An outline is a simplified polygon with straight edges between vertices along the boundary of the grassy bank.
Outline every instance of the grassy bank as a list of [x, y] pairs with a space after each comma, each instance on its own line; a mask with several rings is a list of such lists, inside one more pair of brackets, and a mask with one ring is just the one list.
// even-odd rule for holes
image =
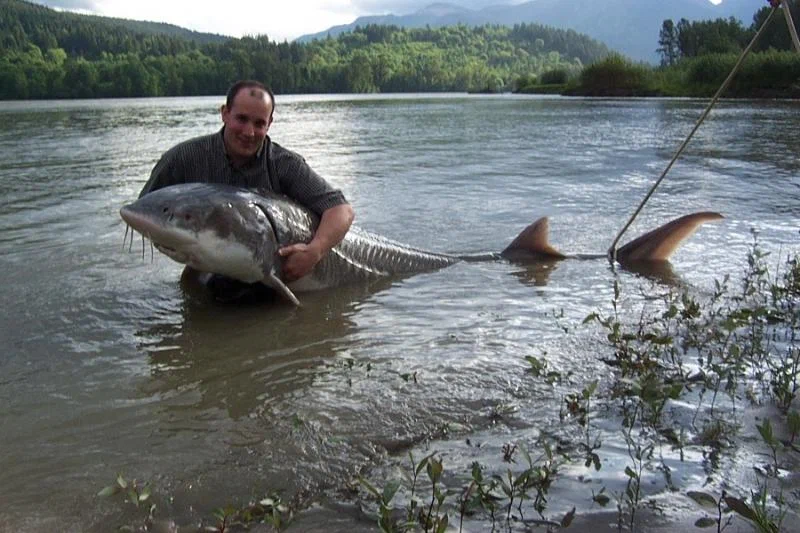
[[[654, 96], [677, 97], [708, 97], [714, 94], [734, 67], [739, 58], [738, 54], [711, 54], [683, 60], [674, 66], [656, 67], [633, 62], [619, 55], [614, 55], [585, 67], [580, 74], [565, 82], [560, 94], [572, 96]], [[800, 55], [792, 51], [771, 51], [749, 55], [734, 78], [728, 91], [722, 96], [740, 98], [800, 98]], [[519, 86], [519, 92], [526, 93], [553, 92], [545, 83], [526, 83]]]

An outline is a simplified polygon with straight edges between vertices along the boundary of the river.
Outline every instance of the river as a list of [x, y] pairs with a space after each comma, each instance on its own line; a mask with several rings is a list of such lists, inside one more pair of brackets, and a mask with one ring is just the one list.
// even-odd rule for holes
[[[534, 443], [543, 433], [556, 433], [564, 392], [527, 374], [525, 356], [547, 357], [550, 367], [572, 375], [572, 388], [613, 371], [597, 360], [598, 331], [577, 327], [588, 313], [609, 308], [615, 274], [605, 260], [567, 261], [545, 266], [504, 262], [468, 263], [371, 287], [352, 287], [301, 295], [302, 308], [278, 304], [232, 306], [211, 302], [180, 289], [180, 266], [140, 245], [123, 248], [124, 227], [117, 210], [137, 195], [159, 155], [177, 141], [220, 128], [220, 97], [0, 103], [0, 266], [4, 275], [0, 321], [0, 531], [105, 531], [137, 521], [142, 512], [118, 499], [99, 499], [95, 494], [121, 474], [151, 483], [157, 516], [181, 524], [212, 523], [213, 508], [241, 504], [274, 491], [343, 521], [345, 531], [373, 526], [352, 504], [352, 481], [358, 473], [370, 477], [404, 462], [407, 453], [441, 452], [446, 468], [469, 473], [469, 462], [480, 459], [505, 472], [498, 450], [506, 442]], [[464, 253], [502, 250], [522, 228], [540, 216], [550, 216], [551, 242], [566, 253], [603, 253], [686, 137], [706, 104], [693, 99], [590, 99], [530, 96], [446, 95], [278, 96], [271, 139], [299, 153], [352, 201], [360, 227], [427, 249]], [[689, 211], [716, 210], [727, 218], [705, 226], [672, 257], [674, 278], [702, 293], [724, 274], [740, 275], [756, 229], [762, 247], [778, 258], [798, 248], [800, 215], [800, 115], [796, 101], [723, 101], [717, 106], [622, 241]], [[550, 507], [556, 516], [574, 505], [590, 508], [592, 490], [616, 482], [626, 456], [612, 442], [602, 451], [606, 466], [577, 497], [580, 463], [553, 485]], [[628, 294], [660, 290], [664, 286], [623, 270], [615, 275]], [[706, 475], [700, 467], [678, 466], [681, 490], [702, 485]], [[300, 530], [329, 530], [309, 512], [296, 518]]]

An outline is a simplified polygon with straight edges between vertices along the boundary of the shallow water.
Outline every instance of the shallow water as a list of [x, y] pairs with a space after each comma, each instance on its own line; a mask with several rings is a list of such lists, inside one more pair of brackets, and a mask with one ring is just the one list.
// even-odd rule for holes
[[[180, 267], [165, 257], [121, 248], [124, 231], [117, 209], [137, 195], [159, 155], [178, 140], [217, 130], [219, 97], [61, 102], [0, 102], [0, 265], [7, 281], [1, 286], [0, 419], [0, 530], [106, 530], [136, 516], [117, 501], [97, 500], [95, 494], [119, 473], [152, 482], [162, 518], [195, 525], [226, 503], [242, 504], [271, 490], [331, 508], [348, 501], [348, 486], [356, 473], [391, 472], [409, 449], [440, 449], [452, 471], [467, 472], [473, 459], [505, 468], [492, 453], [507, 441], [529, 442], [556, 431], [564, 391], [529, 378], [524, 356], [546, 354], [550, 365], [580, 384], [612, 372], [596, 360], [598, 331], [583, 329], [565, 335], [559, 324], [577, 325], [590, 311], [608, 308], [615, 277], [606, 260], [570, 261], [544, 266], [503, 262], [471, 263], [370, 287], [354, 287], [304, 295], [299, 310], [283, 305], [225, 306], [181, 289]], [[701, 114], [706, 102], [693, 100], [584, 99], [520, 96], [279, 96], [271, 138], [301, 154], [351, 199], [362, 227], [420, 247], [463, 253], [501, 250], [526, 225], [541, 215], [551, 216], [551, 243], [571, 253], [603, 253]], [[673, 275], [702, 293], [721, 275], [741, 273], [755, 228], [763, 247], [777, 256], [797, 250], [800, 209], [800, 117], [796, 102], [739, 101], [719, 103], [623, 241], [681, 214], [701, 210], [721, 211], [727, 219], [704, 228], [672, 258]], [[554, 510], [586, 503], [579, 465], [554, 486]], [[592, 488], [613, 483], [627, 459], [620, 440], [603, 446], [605, 470], [592, 475]], [[661, 290], [642, 277], [623, 271], [617, 276], [627, 294]], [[684, 489], [702, 483], [707, 473], [698, 465], [674, 464]], [[356, 513], [344, 528], [371, 526]], [[326, 530], [309, 517], [308, 529]]]

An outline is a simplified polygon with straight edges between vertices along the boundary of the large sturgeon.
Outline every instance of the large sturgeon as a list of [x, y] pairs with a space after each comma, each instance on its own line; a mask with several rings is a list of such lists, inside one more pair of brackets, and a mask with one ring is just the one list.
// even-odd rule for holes
[[[287, 284], [281, 278], [281, 259], [277, 249], [290, 244], [310, 241], [318, 223], [318, 217], [300, 205], [282, 196], [218, 184], [191, 183], [171, 186], [156, 190], [121, 208], [120, 215], [131, 228], [150, 240], [162, 252], [174, 260], [202, 272], [215, 273], [248, 283], [260, 282], [274, 289], [295, 304], [300, 305], [295, 292], [323, 289], [375, 278], [435, 270], [465, 260], [509, 258], [523, 256], [547, 259], [584, 258], [601, 258], [605, 255], [566, 256], [548, 243], [548, 220], [544, 216], [523, 230], [506, 249], [498, 253], [465, 256], [436, 253], [412, 247], [355, 227], [351, 228], [344, 240], [327, 254], [306, 277]], [[634, 240], [618, 250], [617, 261], [624, 266], [645, 262], [665, 262], [680, 244], [705, 222], [722, 219], [719, 213], [699, 212], [678, 218]]]

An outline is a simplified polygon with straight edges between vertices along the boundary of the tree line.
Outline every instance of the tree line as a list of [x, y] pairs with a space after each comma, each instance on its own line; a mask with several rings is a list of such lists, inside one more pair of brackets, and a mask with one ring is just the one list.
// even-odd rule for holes
[[534, 24], [520, 24], [510, 27], [492, 25], [410, 29], [393, 26], [365, 26], [336, 37], [305, 43], [273, 42], [266, 35], [235, 39], [205, 34], [189, 35], [165, 34], [125, 25], [118, 20], [64, 13], [18, 0], [0, 0], [0, 99], [178, 96], [222, 94], [233, 80], [249, 77], [266, 81], [279, 93], [378, 92], [497, 90], [511, 89], [517, 79], [555, 69], [577, 72], [582, 66], [610, 54], [606, 46], [571, 30], [561, 30]]
[[[771, 8], [763, 7], [754, 14], [752, 24], [746, 28], [738, 19], [733, 18], [691, 22], [682, 18], [676, 25], [672, 19], [664, 20], [659, 35], [657, 51], [660, 57], [662, 66], [676, 65], [680, 60], [713, 54], [740, 53], [753, 38], [768, 16]], [[775, 16], [753, 47], [753, 52], [765, 52], [771, 50], [792, 50], [791, 39], [787, 25], [783, 16]], [[800, 6], [799, 2], [784, 0], [789, 9], [796, 27], [800, 21]]]
[[[559, 89], [562, 94], [600, 96], [711, 96], [717, 91], [737, 63], [743, 50], [763, 25], [771, 8], [762, 8], [754, 14], [753, 22], [747, 29], [736, 18], [692, 22], [682, 19], [676, 24], [671, 20], [665, 20], [660, 31], [658, 52], [661, 56], [661, 66], [657, 68], [632, 62], [618, 55], [612, 55], [584, 68], [577, 77], [564, 83]], [[782, 15], [774, 17], [754, 45], [753, 51], [741, 65], [724, 97], [800, 98], [800, 54], [793, 47], [785, 19]], [[790, 2], [790, 7], [795, 26], [800, 20], [800, 10], [797, 2]], [[538, 92], [535, 86], [530, 92]]]
[[[174, 26], [64, 13], [19, 0], [0, 0], [0, 99], [17, 99], [221, 95], [233, 80], [245, 78], [263, 79], [279, 93], [314, 93], [513, 90], [575, 94], [702, 96], [713, 92], [768, 15], [769, 7], [757, 11], [749, 28], [734, 18], [695, 22], [664, 20], [659, 36], [660, 70], [611, 54], [606, 46], [576, 32], [524, 23], [509, 27], [493, 25], [411, 29], [381, 25], [362, 26], [351, 32], [308, 43], [273, 42], [265, 35], [238, 39], [194, 32]], [[736, 96], [795, 96], [800, 76], [800, 57], [789, 52], [792, 43], [782, 16], [775, 17], [730, 91]], [[789, 1], [795, 21], [800, 20], [798, 1]]]

